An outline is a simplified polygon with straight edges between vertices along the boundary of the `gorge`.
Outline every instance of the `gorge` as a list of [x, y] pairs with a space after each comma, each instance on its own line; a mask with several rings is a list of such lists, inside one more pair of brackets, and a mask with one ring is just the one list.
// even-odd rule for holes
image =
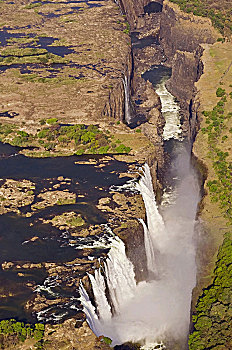
[[[105, 350], [113, 346], [117, 349], [225, 350], [230, 348], [229, 318], [230, 290], [227, 283], [221, 294], [217, 294], [206, 311], [202, 305], [217, 281], [220, 261], [231, 266], [224, 258], [224, 250], [217, 256], [218, 249], [226, 236], [228, 246], [230, 223], [223, 220], [230, 210], [228, 201], [225, 215], [219, 206], [222, 195], [216, 188], [219, 203], [210, 204], [211, 189], [215, 189], [215, 162], [229, 160], [223, 167], [227, 179], [230, 172], [230, 101], [231, 51], [228, 33], [226, 38], [216, 31], [209, 19], [184, 11], [179, 1], [119, 0], [64, 2], [27, 3], [16, 1], [0, 4], [7, 23], [1, 25], [0, 35], [2, 43], [0, 85], [2, 101], [0, 114], [1, 158], [0, 182], [1, 208], [1, 319], [45, 324], [45, 329], [39, 342], [31, 341], [26, 335], [25, 346], [47, 349]], [[2, 331], [1, 345], [7, 349], [25, 349], [18, 333], [10, 338]], [[225, 122], [217, 145], [224, 153], [212, 146], [212, 132], [222, 121], [223, 112]], [[209, 149], [220, 157], [211, 164], [207, 157]]]

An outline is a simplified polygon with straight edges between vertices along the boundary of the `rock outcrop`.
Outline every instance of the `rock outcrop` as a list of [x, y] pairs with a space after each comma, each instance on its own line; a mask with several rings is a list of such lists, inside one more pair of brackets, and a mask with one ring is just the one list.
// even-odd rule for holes
[[124, 12], [131, 27], [131, 29], [135, 29], [137, 27], [139, 20], [139, 16], [144, 13], [144, 6], [145, 6], [151, 1], [149, 0], [135, 0], [137, 1], [131, 0], [117, 0], [114, 2], [118, 3], [122, 10]]
[[194, 84], [200, 77], [203, 71], [203, 65], [201, 61], [201, 57], [203, 52], [203, 48], [201, 45], [206, 43], [211, 44], [215, 42], [218, 36], [209, 19], [185, 13], [179, 9], [177, 5], [165, 0], [163, 4], [163, 9], [161, 17], [160, 32], [160, 43], [164, 50], [165, 55], [167, 58], [167, 64], [172, 67], [172, 75], [167, 85], [168, 88], [173, 95], [180, 101], [183, 113], [183, 118], [184, 130], [188, 131], [190, 137], [195, 134], [196, 118], [196, 111], [194, 107], [194, 99], [196, 92]]

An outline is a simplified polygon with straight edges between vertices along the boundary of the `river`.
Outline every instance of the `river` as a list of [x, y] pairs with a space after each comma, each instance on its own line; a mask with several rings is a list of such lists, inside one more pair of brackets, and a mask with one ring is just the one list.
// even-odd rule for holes
[[179, 107], [173, 96], [166, 90], [165, 83], [171, 72], [166, 67], [156, 66], [144, 74], [145, 78], [151, 81], [161, 99], [163, 114], [167, 122], [164, 129], [165, 149], [169, 159], [163, 181], [165, 185], [164, 195], [161, 205], [157, 205], [148, 164], [143, 167], [143, 174], [136, 187], [142, 195], [146, 210], [146, 222], [140, 220], [144, 230], [148, 275], [145, 281], [136, 283], [133, 266], [126, 256], [124, 243], [116, 237], [108, 254], [108, 258], [100, 270], [95, 272], [95, 276], [90, 278], [95, 299], [95, 307], [91, 301], [82, 285], [80, 289], [81, 299], [90, 327], [98, 336], [103, 335], [112, 339], [112, 345], [118, 345], [130, 341], [144, 344], [142, 349], [172, 348], [172, 344], [178, 344], [178, 349], [186, 349], [189, 328], [192, 290], [196, 282], [195, 246], [194, 239], [197, 207], [200, 197], [200, 191], [197, 174], [191, 164], [191, 147], [181, 134]]

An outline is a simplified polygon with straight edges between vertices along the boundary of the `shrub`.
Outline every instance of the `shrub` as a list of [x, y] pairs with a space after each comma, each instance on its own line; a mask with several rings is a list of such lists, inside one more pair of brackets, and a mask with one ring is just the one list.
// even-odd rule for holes
[[216, 96], [219, 97], [223, 97], [225, 94], [225, 89], [223, 89], [219, 87], [216, 92]]
[[38, 133], [38, 137], [41, 138], [46, 138], [48, 135], [50, 131], [49, 129], [43, 129]]
[[113, 342], [112, 341], [109, 337], [102, 336], [101, 339], [101, 341], [108, 345], [109, 345]]
[[131, 33], [130, 32], [130, 26], [128, 22], [124, 23], [126, 24], [126, 28], [123, 32], [127, 34]]
[[118, 147], [116, 147], [115, 151], [118, 153], [129, 153], [131, 149], [130, 147], [127, 147], [123, 144], [119, 145]]
[[0, 133], [5, 134], [3, 135], [7, 136], [13, 132], [15, 127], [11, 125], [6, 124], [4, 125], [0, 124]]
[[17, 137], [14, 137], [12, 141], [11, 142], [11, 143], [13, 146], [22, 147], [24, 144], [26, 140], [20, 136], [15, 136]]
[[84, 154], [84, 150], [82, 149], [78, 149], [75, 154], [79, 156]]
[[220, 38], [217, 39], [217, 42], [221, 42], [224, 43], [225, 42], [225, 38], [220, 37]]
[[58, 122], [58, 119], [56, 118], [50, 118], [46, 120], [46, 123], [50, 125], [54, 124]]
[[47, 151], [53, 151], [55, 148], [55, 144], [53, 143], [46, 143], [45, 142], [44, 147]]
[[105, 146], [101, 147], [97, 150], [98, 154], [104, 154], [108, 152], [109, 148], [109, 146]]
[[17, 134], [23, 137], [24, 138], [28, 138], [29, 136], [29, 134], [27, 132], [23, 131], [17, 131]]
[[42, 346], [45, 327], [43, 324], [37, 324], [33, 325], [29, 324], [26, 324], [22, 322], [19, 322], [14, 319], [9, 319], [11, 320], [2, 320], [0, 323], [0, 334], [4, 334], [6, 336], [10, 335], [11, 337], [14, 336], [18, 337], [19, 340], [23, 342], [29, 337], [29, 338], [33, 337], [40, 342]]
[[81, 140], [83, 144], [86, 144], [93, 141], [94, 139], [95, 141], [95, 133], [91, 132], [87, 131], [89, 132], [84, 133], [81, 137]]

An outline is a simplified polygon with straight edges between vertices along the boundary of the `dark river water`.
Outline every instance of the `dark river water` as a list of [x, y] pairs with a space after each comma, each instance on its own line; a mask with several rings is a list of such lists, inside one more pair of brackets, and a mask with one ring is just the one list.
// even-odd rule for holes
[[[70, 237], [68, 233], [63, 232], [49, 224], [43, 224], [39, 218], [50, 219], [57, 215], [70, 211], [81, 214], [86, 223], [85, 228], [90, 224], [107, 224], [107, 215], [105, 215], [96, 208], [99, 198], [109, 196], [109, 189], [111, 185], [122, 185], [130, 178], [119, 178], [119, 173], [127, 171], [127, 164], [110, 158], [105, 162], [102, 156], [94, 156], [95, 164], [79, 164], [75, 162], [88, 162], [88, 157], [79, 156], [38, 159], [29, 158], [18, 154], [19, 149], [0, 143], [0, 184], [3, 184], [5, 179], [21, 180], [26, 179], [35, 183], [35, 198], [42, 191], [47, 191], [60, 182], [57, 178], [61, 176], [69, 181], [60, 185], [59, 190], [67, 190], [77, 195], [76, 203], [68, 205], [54, 205], [36, 211], [31, 218], [20, 215], [30, 211], [30, 206], [20, 208], [21, 214], [10, 212], [0, 216], [0, 263], [6, 262], [23, 263], [59, 262], [60, 263], [70, 261], [76, 258], [85, 258], [84, 249], [81, 249], [82, 239], [81, 237], [76, 245], [70, 244]], [[24, 308], [25, 303], [33, 294], [32, 289], [27, 287], [28, 283], [39, 284], [43, 283], [47, 275], [44, 269], [17, 270], [0, 270], [0, 319], [13, 317], [20, 319], [33, 321], [33, 317]], [[67, 294], [67, 288], [55, 287], [62, 296]], [[94, 256], [99, 257], [105, 249], [94, 249]], [[72, 306], [66, 316], [73, 313]], [[34, 241], [30, 241], [34, 236], [39, 237]], [[104, 162], [104, 167], [96, 167]], [[62, 313], [65, 309], [58, 305]], [[4, 294], [11, 293], [7, 298]], [[21, 276], [19, 271], [24, 272]]]

